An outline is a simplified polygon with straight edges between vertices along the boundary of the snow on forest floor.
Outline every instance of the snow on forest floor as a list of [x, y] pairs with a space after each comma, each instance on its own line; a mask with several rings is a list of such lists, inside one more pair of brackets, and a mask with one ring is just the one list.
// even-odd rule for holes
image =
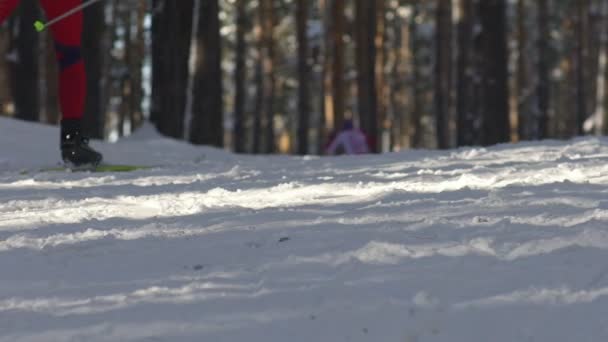
[[608, 341], [608, 140], [593, 138], [442, 151], [419, 151], [356, 157], [241, 156], [210, 148], [196, 147], [157, 136], [149, 127], [115, 144], [92, 142], [112, 163], [150, 164], [153, 168], [128, 173], [36, 172], [38, 168], [53, 165], [59, 157], [57, 128], [0, 118], [0, 342], [51, 341], [199, 341], [295, 342], [324, 341], [468, 342], [475, 341]]

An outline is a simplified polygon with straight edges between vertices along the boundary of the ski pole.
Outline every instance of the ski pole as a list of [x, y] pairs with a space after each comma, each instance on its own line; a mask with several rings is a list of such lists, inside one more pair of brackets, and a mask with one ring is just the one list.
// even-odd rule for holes
[[77, 6], [57, 17], [47, 23], [39, 20], [34, 23], [34, 26], [37, 32], [41, 32], [53, 25], [78, 12], [102, 0], [88, 0], [90, 1], [81, 4], [81, 5]]

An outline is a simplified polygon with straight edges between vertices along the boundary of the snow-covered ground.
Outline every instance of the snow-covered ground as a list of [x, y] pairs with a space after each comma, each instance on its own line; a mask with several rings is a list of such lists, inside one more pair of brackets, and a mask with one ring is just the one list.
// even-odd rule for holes
[[324, 157], [238, 156], [216, 149], [196, 147], [159, 137], [149, 127], [115, 144], [94, 143], [110, 162], [145, 164], [154, 168], [128, 173], [98, 173], [36, 172], [37, 168], [53, 165], [58, 157], [58, 129], [0, 118], [0, 341], [164, 341], [331, 342], [346, 341], [419, 342], [608, 341], [608, 140], [592, 138], [444, 151], [414, 151], [376, 156], [328, 158]]

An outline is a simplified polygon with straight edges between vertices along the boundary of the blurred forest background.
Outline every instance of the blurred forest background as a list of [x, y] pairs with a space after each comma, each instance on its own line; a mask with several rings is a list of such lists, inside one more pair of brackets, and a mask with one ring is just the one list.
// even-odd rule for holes
[[[106, 0], [85, 9], [85, 36], [83, 44], [88, 73], [87, 126], [92, 137], [114, 140], [127, 135], [148, 119], [165, 135], [197, 143], [227, 148], [240, 153], [272, 153], [319, 154], [329, 134], [350, 117], [375, 141], [375, 152], [397, 151], [412, 148], [445, 148], [551, 138], [562, 139], [585, 134], [604, 134], [608, 132], [607, 104], [608, 0]], [[19, 10], [0, 27], [0, 115], [54, 124], [59, 121], [55, 62], [48, 33], [36, 34], [32, 22], [44, 16], [36, 0], [22, 0]]]

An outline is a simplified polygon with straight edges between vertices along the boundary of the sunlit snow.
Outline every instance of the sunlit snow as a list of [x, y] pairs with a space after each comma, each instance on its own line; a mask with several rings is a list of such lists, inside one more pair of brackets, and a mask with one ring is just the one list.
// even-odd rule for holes
[[57, 128], [0, 118], [0, 341], [245, 341], [249, 342], [372, 341], [418, 342], [608, 341], [608, 139], [585, 138], [441, 151], [409, 151], [384, 155], [331, 157], [245, 156], [162, 138], [149, 126], [114, 144], [93, 142], [109, 162], [148, 165], [152, 168], [128, 173], [40, 172], [41, 168], [55, 165], [59, 156]]

